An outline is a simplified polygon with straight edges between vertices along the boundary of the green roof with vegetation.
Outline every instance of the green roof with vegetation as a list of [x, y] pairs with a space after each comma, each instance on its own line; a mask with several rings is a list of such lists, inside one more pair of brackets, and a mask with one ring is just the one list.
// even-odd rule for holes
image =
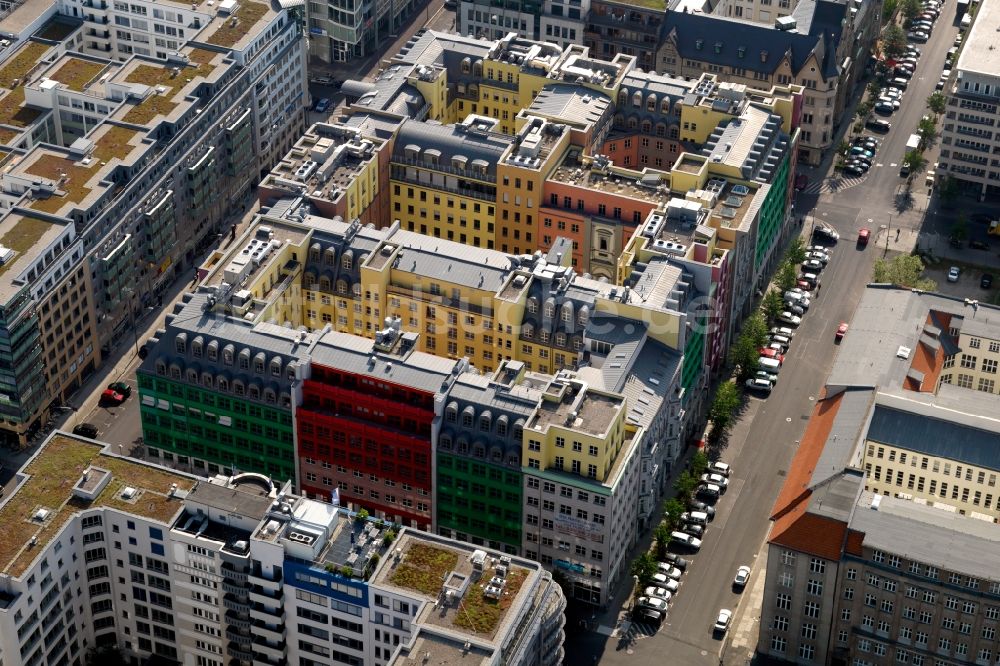
[[235, 25], [231, 17], [226, 17], [223, 23], [204, 41], [219, 46], [232, 47], [249, 32], [270, 9], [269, 4], [245, 0], [238, 5], [233, 15], [236, 19]]

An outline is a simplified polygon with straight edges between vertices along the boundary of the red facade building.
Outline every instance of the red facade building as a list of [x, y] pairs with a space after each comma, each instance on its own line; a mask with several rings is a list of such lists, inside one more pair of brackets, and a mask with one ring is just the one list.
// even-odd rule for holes
[[313, 349], [310, 377], [304, 381], [302, 401], [296, 412], [301, 489], [328, 502], [335, 488], [339, 490], [340, 504], [407, 525], [428, 529], [432, 520], [432, 444], [435, 394], [447, 385], [455, 362], [412, 350], [413, 340], [386, 353], [379, 351], [371, 340], [331, 331]]

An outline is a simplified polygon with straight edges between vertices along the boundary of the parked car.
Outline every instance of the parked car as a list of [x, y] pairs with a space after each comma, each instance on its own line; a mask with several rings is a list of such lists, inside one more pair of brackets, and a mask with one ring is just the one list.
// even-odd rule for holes
[[713, 627], [713, 631], [718, 634], [725, 634], [729, 627], [732, 616], [732, 611], [728, 609], [721, 609]]
[[95, 425], [88, 423], [81, 423], [74, 427], [72, 431], [73, 434], [89, 438], [90, 439], [96, 439], [99, 433], [98, 429]]
[[907, 37], [910, 41], [921, 42], [927, 42], [930, 36], [927, 32], [921, 31], [912, 31], [907, 33]]
[[[773, 389], [773, 383], [768, 380], [755, 377], [746, 380], [745, 384], [745, 388], [749, 391], [766, 394], [770, 394]], [[761, 374], [759, 371], [757, 374]]]
[[664, 567], [671, 570], [670, 564], [675, 568], [682, 571], [686, 569], [689, 563], [688, 560], [674, 553], [666, 553], [663, 558], [665, 563], [658, 563], [658, 570], [661, 572], [665, 572]]
[[769, 332], [770, 335], [779, 335], [791, 338], [795, 337], [795, 332], [793, 329], [785, 327], [772, 327]]
[[777, 342], [783, 345], [787, 348], [791, 344], [791, 339], [785, 336], [779, 335], [771, 335], [769, 339], [773, 342]]
[[857, 145], [850, 148], [849, 153], [851, 155], [858, 155], [869, 158], [875, 157], [873, 151], [868, 150], [862, 146], [857, 146]]
[[987, 243], [982, 241], [976, 240], [969, 240], [969, 247], [973, 249], [984, 250], [989, 250], [991, 246]]
[[102, 393], [100, 401], [105, 404], [120, 405], [130, 397], [132, 389], [126, 382], [115, 382], [108, 385]]
[[671, 532], [671, 542], [688, 548], [697, 551], [701, 545], [701, 540], [686, 533], [678, 531]]
[[670, 579], [679, 580], [683, 574], [682, 568], [665, 563], [658, 563], [658, 573], [653, 576], [654, 581], [664, 580], [656, 577], [660, 575], [665, 576], [665, 579]]
[[879, 101], [874, 104], [873, 110], [877, 113], [883, 115], [891, 115], [895, 110], [895, 109], [891, 102], [885, 101]]
[[760, 348], [759, 352], [760, 356], [764, 358], [769, 358], [778, 361], [779, 364], [783, 363], [784, 359], [783, 354], [778, 350], [768, 347]]
[[891, 123], [882, 119], [871, 119], [866, 124], [867, 127], [873, 131], [881, 133], [888, 133], [891, 129]]
[[777, 319], [782, 322], [795, 326], [801, 325], [801, 318], [788, 311], [783, 311], [778, 315]]
[[727, 463], [720, 461], [713, 461], [708, 464], [707, 470], [709, 473], [718, 474], [727, 477], [731, 476], [731, 466]]
[[813, 272], [817, 272], [823, 269], [825, 264], [815, 259], [808, 259], [801, 265], [803, 270], [808, 270]]
[[680, 517], [680, 521], [683, 523], [691, 523], [695, 524], [706, 525], [709, 519], [707, 512], [697, 511], [683, 512]]
[[681, 529], [682, 531], [691, 535], [699, 538], [703, 537], [704, 533], [704, 526], [690, 523], [684, 525]]
[[958, 282], [960, 275], [960, 268], [956, 266], [952, 266], [949, 270], [947, 276], [948, 282]]
[[866, 228], [861, 228], [858, 233], [857, 244], [860, 247], [866, 247], [868, 243], [870, 236], [870, 230]]
[[715, 513], [715, 507], [711, 505], [696, 499], [691, 501], [689, 505], [692, 509], [705, 512], [709, 517], [710, 521], [714, 519]]
[[697, 493], [700, 496], [712, 499], [716, 499], [720, 497], [722, 493], [721, 489], [718, 485], [710, 484], [708, 485], [703, 485], [698, 488]]
[[846, 322], [841, 322], [839, 325], [835, 334], [835, 339], [837, 342], [842, 341], [847, 332], [849, 328], [849, 324]]
[[713, 484], [719, 486], [724, 493], [729, 483], [728, 478], [720, 474], [718, 474], [709, 472], [702, 474], [700, 481], [704, 484]]
[[645, 587], [644, 596], [654, 599], [659, 599], [669, 603], [672, 597], [672, 593], [664, 588], [653, 586]]
[[988, 289], [992, 287], [993, 278], [992, 274], [987, 273], [982, 276], [980, 283], [980, 287], [984, 289]]
[[743, 565], [738, 568], [734, 581], [734, 586], [741, 588], [745, 587], [749, 579], [751, 571], [750, 566]]
[[854, 177], [858, 177], [863, 175], [866, 173], [866, 169], [859, 165], [852, 164], [844, 167], [843, 171], [846, 175]]
[[822, 224], [818, 224], [813, 231], [813, 236], [827, 239], [835, 242], [839, 240], [840, 236], [838, 232], [831, 227]]
[[798, 280], [806, 282], [809, 284], [811, 289], [814, 289], [821, 281], [817, 273], [805, 271], [798, 275]]
[[[680, 584], [678, 580], [673, 579], [669, 579], [665, 581], [660, 581], [656, 582], [654, 586], [658, 588], [663, 589], [672, 594], [676, 593], [679, 588]], [[646, 596], [649, 596], [648, 591]], [[667, 597], [668, 602], [670, 597]]]
[[656, 625], [661, 624], [667, 613], [645, 606], [636, 605], [633, 609], [632, 614], [633, 620], [642, 623], [650, 623]]
[[830, 257], [826, 252], [818, 251], [808, 251], [806, 257], [810, 259], [818, 261], [824, 265], [828, 264]]
[[757, 370], [762, 370], [768, 372], [777, 373], [781, 367], [781, 362], [775, 359], [762, 356], [758, 358], [758, 363]]
[[668, 606], [667, 602], [661, 599], [642, 596], [637, 601], [638, 606], [650, 608], [665, 613], [667, 610]]

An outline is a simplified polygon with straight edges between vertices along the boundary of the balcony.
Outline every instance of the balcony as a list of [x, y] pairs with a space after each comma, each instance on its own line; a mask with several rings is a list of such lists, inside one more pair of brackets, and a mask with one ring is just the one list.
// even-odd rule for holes
[[226, 637], [231, 641], [245, 646], [251, 644], [255, 639], [249, 632], [245, 633], [232, 627], [226, 628]]
[[221, 572], [224, 577], [240, 583], [246, 583], [248, 579], [249, 573], [245, 571], [240, 571], [228, 563], [223, 563], [221, 567]]
[[241, 585], [234, 583], [229, 580], [224, 578], [220, 585], [224, 591], [234, 595], [243, 596], [247, 595], [247, 588], [245, 585]]
[[254, 657], [253, 653], [250, 651], [233, 642], [230, 642], [227, 647], [227, 652], [230, 657], [244, 661], [252, 661]]
[[251, 607], [249, 601], [240, 598], [231, 594], [226, 594], [223, 598], [223, 605], [228, 609], [243, 613], [249, 613]]
[[273, 643], [282, 641], [284, 638], [285, 624], [279, 621], [275, 626], [269, 626], [267, 623], [257, 620], [252, 623], [253, 629], [253, 634]]
[[284, 666], [288, 663], [283, 656], [279, 658], [270, 657], [267, 655], [260, 653], [254, 653], [254, 665], [259, 664], [263, 666]]
[[228, 610], [225, 614], [225, 620], [230, 625], [242, 629], [249, 629], [251, 626], [251, 621], [249, 617], [231, 610]]

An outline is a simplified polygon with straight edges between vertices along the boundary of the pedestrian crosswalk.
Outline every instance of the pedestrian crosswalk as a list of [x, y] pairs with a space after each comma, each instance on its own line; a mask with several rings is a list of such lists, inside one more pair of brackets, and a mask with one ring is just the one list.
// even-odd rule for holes
[[854, 177], [841, 177], [837, 176], [826, 178], [821, 181], [810, 183], [803, 191], [804, 193], [811, 194], [835, 193], [852, 187], [862, 182], [866, 179], [867, 174]]
[[653, 623], [637, 622], [625, 620], [617, 631], [617, 635], [620, 640], [630, 642], [653, 636], [658, 632], [659, 626]]

